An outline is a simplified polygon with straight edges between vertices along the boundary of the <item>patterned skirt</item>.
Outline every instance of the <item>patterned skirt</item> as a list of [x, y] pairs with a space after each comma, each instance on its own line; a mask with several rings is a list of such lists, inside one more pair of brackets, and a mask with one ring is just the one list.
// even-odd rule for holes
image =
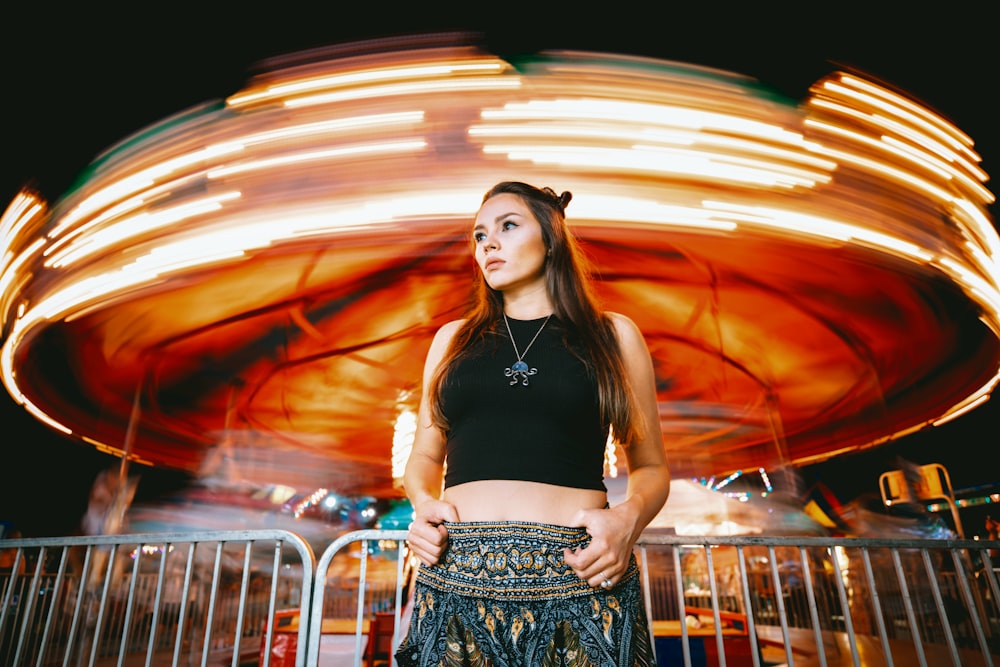
[[610, 589], [595, 589], [573, 572], [563, 559], [563, 549], [586, 546], [590, 539], [584, 529], [529, 522], [448, 523], [449, 547], [437, 565], [419, 568], [414, 591], [413, 609], [408, 632], [394, 656], [401, 667], [540, 667], [544, 666], [647, 667], [654, 663], [650, 635], [640, 589], [639, 570], [634, 555], [624, 576]]

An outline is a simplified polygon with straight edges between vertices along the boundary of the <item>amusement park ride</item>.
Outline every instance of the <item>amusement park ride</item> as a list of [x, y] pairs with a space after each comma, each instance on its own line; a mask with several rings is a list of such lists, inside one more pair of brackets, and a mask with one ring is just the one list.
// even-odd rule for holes
[[[319, 476], [340, 494], [399, 498], [398, 472], [412, 429], [424, 353], [437, 326], [462, 314], [474, 276], [468, 226], [483, 192], [498, 180], [522, 180], [575, 193], [567, 215], [595, 268], [601, 300], [637, 321], [654, 357], [662, 429], [676, 478], [722, 477], [738, 470], [792, 468], [860, 450], [948, 421], [987, 401], [1000, 375], [1000, 242], [987, 209], [993, 201], [971, 139], [918, 101], [851, 71], [834, 71], [816, 82], [803, 100], [788, 100], [741, 74], [652, 59], [560, 50], [511, 61], [468, 39], [451, 35], [342, 46], [271, 60], [234, 95], [181, 111], [107, 149], [64, 196], [51, 204], [27, 189], [12, 201], [1, 219], [0, 368], [5, 389], [37, 419], [69, 437], [130, 463], [195, 472], [231, 451], [278, 451], [289, 484]], [[609, 473], [616, 472], [613, 442], [608, 453]]]

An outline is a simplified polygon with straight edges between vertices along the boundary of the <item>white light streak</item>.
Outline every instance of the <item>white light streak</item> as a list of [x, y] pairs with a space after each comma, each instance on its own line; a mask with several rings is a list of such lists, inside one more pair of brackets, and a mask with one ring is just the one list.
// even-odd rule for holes
[[209, 179], [217, 179], [251, 171], [260, 171], [316, 161], [347, 158], [360, 156], [409, 152], [423, 150], [428, 142], [421, 140], [395, 142], [360, 145], [312, 151], [249, 161], [211, 170], [206, 174]]
[[483, 79], [459, 79], [440, 81], [385, 85], [333, 92], [289, 99], [284, 102], [285, 106], [291, 109], [320, 105], [332, 104], [354, 100], [387, 97], [435, 94], [440, 93], [459, 93], [475, 91], [514, 89], [520, 87], [520, 80], [515, 78], [485, 78]]
[[227, 104], [233, 107], [333, 88], [351, 87], [362, 85], [368, 86], [377, 82], [444, 77], [455, 75], [498, 74], [509, 68], [508, 64], [499, 60], [485, 60], [481, 62], [471, 62], [461, 61], [428, 65], [398, 66], [312, 77], [302, 80], [270, 85], [261, 90], [235, 94], [228, 99]]

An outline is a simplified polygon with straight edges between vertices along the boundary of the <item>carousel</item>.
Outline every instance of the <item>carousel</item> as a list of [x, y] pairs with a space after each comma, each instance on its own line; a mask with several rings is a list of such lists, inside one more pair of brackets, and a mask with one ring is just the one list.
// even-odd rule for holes
[[[798, 99], [788, 99], [748, 76], [683, 63], [592, 52], [542, 52], [512, 60], [492, 53], [471, 37], [449, 34], [341, 45], [262, 62], [239, 92], [177, 113], [111, 146], [52, 204], [28, 189], [11, 201], [0, 223], [0, 377], [13, 398], [48, 427], [136, 466], [164, 467], [219, 479], [281, 485], [286, 501], [299, 489], [323, 488], [344, 497], [401, 498], [399, 479], [413, 431], [424, 354], [437, 327], [462, 315], [471, 293], [470, 224], [484, 191], [500, 180], [520, 180], [574, 193], [567, 217], [593, 265], [602, 302], [638, 323], [654, 357], [662, 432], [675, 479], [721, 480], [740, 471], [786, 469], [869, 448], [960, 416], [987, 401], [1000, 376], [1000, 240], [988, 210], [994, 199], [971, 138], [908, 94], [854, 71], [831, 71]], [[608, 478], [619, 476], [620, 449], [608, 442]]]

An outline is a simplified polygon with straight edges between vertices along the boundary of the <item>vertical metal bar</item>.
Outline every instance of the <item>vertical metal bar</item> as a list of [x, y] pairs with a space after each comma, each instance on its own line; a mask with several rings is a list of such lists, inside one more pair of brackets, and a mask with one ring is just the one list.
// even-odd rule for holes
[[[27, 648], [29, 628], [34, 606], [38, 596], [41, 574], [44, 563], [43, 559], [39, 557], [26, 591], [23, 591], [23, 582], [20, 600], [21, 605], [20, 610], [21, 626], [15, 651], [13, 664], [19, 664], [22, 658], [22, 654]], [[17, 577], [17, 570], [13, 570], [12, 585]], [[18, 554], [22, 553], [22, 549], [18, 549]], [[44, 555], [44, 547], [41, 554]], [[23, 575], [20, 579], [24, 579]]]
[[869, 590], [871, 594], [873, 610], [876, 624], [882, 648], [887, 660], [887, 667], [893, 667], [893, 661], [892, 654], [888, 639], [881, 599], [877, 584], [874, 575], [874, 571], [872, 566], [870, 553], [868, 549], [861, 549], [864, 569]]
[[725, 649], [719, 605], [718, 591], [711, 545], [705, 545], [706, 561], [706, 566], [709, 579], [709, 588], [712, 602], [713, 620], [715, 634], [715, 638], [719, 661], [719, 667], [726, 667], [726, 662]]
[[[157, 569], [157, 575], [156, 584], [154, 588], [153, 610], [150, 622], [150, 627], [148, 635], [148, 640], [146, 662], [147, 667], [152, 663], [152, 658], [158, 638], [158, 630], [160, 622], [162, 595], [162, 590], [164, 585], [168, 554], [169, 547], [169, 543], [164, 545], [163, 549], [161, 552], [159, 565]], [[176, 667], [176, 655], [173, 662]]]
[[121, 666], [128, 652], [129, 632], [132, 616], [132, 610], [142, 556], [142, 552], [141, 545], [136, 545], [136, 556], [133, 562], [132, 573], [129, 583], [129, 588], [126, 600], [125, 616], [122, 623], [121, 630], [121, 637], [119, 642], [118, 661], [118, 665]]
[[751, 654], [753, 667], [761, 667], [760, 648], [756, 632], [756, 627], [750, 593], [749, 578], [746, 563], [746, 557], [743, 545], [736, 545], [738, 567], [743, 595], [743, 608], [746, 616], [747, 630], [751, 648]]
[[[190, 590], [194, 567], [194, 542], [189, 542], [187, 555], [185, 561], [185, 578], [182, 590], [177, 622], [177, 629], [175, 638], [172, 667], [178, 667], [179, 659], [183, 649], [184, 633], [188, 611], [188, 604], [190, 597]], [[163, 545], [162, 561], [166, 561], [175, 546], [169, 542]], [[190, 650], [194, 651], [194, 643], [190, 642]], [[159, 608], [159, 599], [156, 604]]]
[[[44, 664], [44, 660], [53, 623], [59, 612], [57, 605], [62, 584], [67, 560], [67, 549], [65, 546], [61, 549], [60, 560], [56, 575], [51, 592], [48, 611], [40, 642], [39, 650], [36, 663], [36, 667], [40, 667]], [[45, 563], [45, 547], [42, 547], [42, 554], [39, 559], [41, 563]], [[0, 628], [2, 628], [2, 623], [0, 623]]]
[[889, 551], [891, 551], [904, 608], [910, 627], [910, 631], [917, 657], [921, 667], [927, 667], [926, 658], [923, 651], [921, 635], [920, 629], [917, 623], [910, 595], [909, 587], [901, 561], [898, 549], [894, 548]]
[[[810, 619], [818, 645], [822, 643], [822, 635], [817, 603], [815, 597], [812, 570], [805, 546], [799, 546], [799, 553], [803, 576], [803, 582], [807, 597]], [[824, 652], [819, 652], [821, 667], [825, 667], [826, 658]]]
[[[7, 622], [8, 610], [13, 609], [12, 601], [14, 597], [14, 590], [19, 579], [23, 578], [20, 574], [20, 566], [23, 556], [23, 547], [15, 547], [15, 555], [13, 566], [5, 588], [0, 607], [0, 632], [2, 632]], [[16, 622], [16, 617], [12, 614], [13, 618], [11, 623]], [[9, 549], [14, 547], [6, 547]]]
[[[160, 616], [162, 612], [162, 593], [165, 583], [170, 544], [165, 544], [161, 553], [156, 582], [154, 589], [153, 609], [147, 649], [147, 666], [151, 663], [154, 650], [158, 640], [160, 620]], [[176, 655], [173, 662], [176, 667]]]
[[[308, 546], [300, 544], [304, 551], [300, 556], [302, 557], [302, 575], [300, 583], [299, 616], [299, 624], [297, 646], [296, 667], [304, 667], [311, 656], [309, 652], [314, 643], [313, 635], [315, 632], [315, 644], [318, 648], [322, 627], [315, 627], [311, 620], [311, 612], [316, 593], [316, 586], [318, 571], [313, 552]], [[315, 665], [319, 663], [318, 650], [315, 657]], [[320, 607], [322, 604], [322, 596], [320, 596]]]
[[674, 545], [672, 549], [674, 565], [675, 579], [675, 590], [677, 597], [679, 614], [681, 637], [682, 651], [685, 667], [691, 667], [691, 657], [686, 620], [686, 608], [684, 596], [682, 565], [680, 555], [681, 545]]
[[[269, 667], [271, 658], [272, 644], [275, 627], [275, 614], [278, 579], [281, 561], [281, 542], [276, 540], [272, 564], [272, 573], [268, 607], [263, 628], [262, 667]], [[297, 650], [297, 664], [301, 664], [301, 656]], [[300, 613], [300, 625], [304, 623]]]
[[[834, 565], [835, 581], [838, 594], [844, 614], [844, 622], [852, 657], [855, 667], [860, 667], [860, 660], [858, 652], [856, 638], [854, 633], [853, 620], [842, 574], [843, 570], [840, 565], [837, 555], [836, 549], [831, 549], [831, 557]], [[821, 642], [818, 647], [823, 657], [823, 663], [825, 666], [825, 650], [824, 646]]]
[[929, 548], [920, 549], [920, 553], [935, 604], [935, 608], [940, 622], [944, 636], [953, 660], [953, 665], [960, 665], [958, 653], [950, 620], [947, 613], [934, 568]]
[[209, 603], [209, 607], [206, 619], [205, 638], [202, 654], [202, 667], [207, 666], [211, 644], [213, 624], [218, 596], [218, 588], [221, 577], [221, 568], [222, 554], [224, 542], [220, 540], [216, 542], [216, 551], [214, 560], [212, 585]]
[[[782, 590], [782, 586], [777, 567], [777, 558], [775, 548], [773, 544], [767, 546], [768, 561], [771, 573], [772, 581], [772, 587], [775, 598], [775, 602], [778, 612], [778, 617], [785, 649], [786, 660], [789, 665], [795, 664], [792, 649], [792, 643], [785, 611]], [[822, 661], [822, 653], [820, 650], [821, 659]]]
[[[364, 617], [365, 613], [364, 606], [364, 602], [366, 594], [366, 585], [369, 544], [368, 539], [361, 539], [361, 554], [358, 587], [358, 599], [356, 615], [355, 650], [355, 663], [357, 667], [360, 667], [362, 655], [362, 634]], [[371, 628], [369, 628], [368, 642], [371, 643], [373, 639], [370, 634]]]
[[640, 571], [642, 575], [642, 580], [643, 602], [646, 614], [647, 630], [649, 636], [653, 665], [657, 664], [653, 613], [651, 595], [646, 544], [640, 544], [639, 548], [640, 560]]
[[243, 571], [241, 579], [240, 596], [237, 611], [237, 621], [234, 638], [234, 646], [232, 660], [232, 667], [239, 667], [240, 652], [242, 640], [250, 577], [252, 572], [251, 563], [251, 552], [254, 543], [252, 539], [247, 539], [244, 544], [244, 548]]
[[303, 611], [308, 610], [308, 626], [307, 661], [310, 666], [318, 665], [323, 622], [326, 580], [329, 564], [341, 545], [345, 543], [346, 537], [342, 536], [329, 545], [320, 557], [315, 570], [312, 574], [313, 588], [312, 596], [307, 607], [303, 607]]
[[92, 564], [93, 545], [88, 545], [85, 551], [84, 561], [77, 586], [77, 597], [73, 612], [70, 630], [63, 661], [63, 667], [69, 667], [71, 657], [74, 651], [75, 644], [75, 640], [79, 626], [84, 598], [88, 595], [86, 589], [86, 582], [88, 578], [88, 573]]
[[114, 562], [117, 557], [118, 548], [118, 544], [112, 544], [108, 553], [107, 566], [105, 569], [104, 582], [102, 590], [94, 632], [91, 653], [90, 664], [95, 665], [101, 642], [101, 635], [113, 573]]
[[[391, 646], [395, 649], [401, 641], [403, 629], [401, 625], [403, 601], [402, 600], [402, 591], [404, 579], [403, 574], [406, 556], [404, 552], [405, 541], [396, 540], [397, 554], [395, 599], [394, 612], [393, 638]], [[390, 659], [390, 667], [398, 667], [394, 652], [391, 652]]]

